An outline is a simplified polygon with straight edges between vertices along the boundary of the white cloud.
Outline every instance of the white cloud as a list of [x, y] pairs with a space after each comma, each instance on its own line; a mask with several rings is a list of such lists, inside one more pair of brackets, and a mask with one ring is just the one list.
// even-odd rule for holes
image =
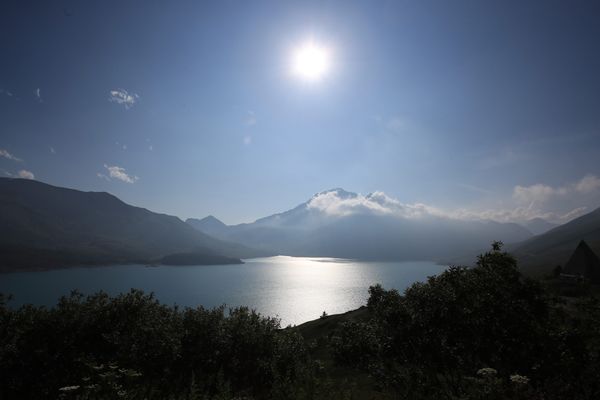
[[252, 142], [252, 137], [247, 135], [248, 136], [244, 136], [243, 141], [244, 144], [246, 145], [250, 145]]
[[12, 97], [13, 95], [13, 93], [8, 90], [4, 89], [1, 89], [0, 87], [0, 94], [4, 94], [9, 97]]
[[56, 154], [56, 153], [55, 149], [51, 146], [50, 145], [49, 150], [52, 154]]
[[596, 191], [600, 188], [600, 179], [593, 175], [587, 175], [575, 184], [575, 190], [581, 193], [587, 194]]
[[257, 119], [255, 113], [252, 111], [248, 111], [245, 121], [245, 125], [248, 126], [252, 126], [256, 124], [257, 123]]
[[590, 194], [596, 192], [600, 189], [600, 179], [593, 175], [589, 174], [578, 181], [564, 186], [554, 187], [540, 183], [525, 187], [519, 185], [515, 186], [513, 193], [513, 198], [518, 202], [522, 204], [541, 204], [558, 197], [571, 196], [578, 194]]
[[131, 108], [139, 99], [139, 95], [135, 93], [130, 93], [124, 89], [116, 89], [110, 91], [109, 101], [122, 105], [127, 109]]
[[513, 207], [505, 207], [501, 209], [496, 209], [477, 211], [458, 210], [453, 212], [461, 218], [479, 217], [485, 219], [490, 219], [502, 222], [517, 222], [535, 218], [540, 218], [554, 222], [563, 223], [582, 215], [600, 204], [600, 179], [594, 175], [588, 174], [578, 181], [559, 186], [553, 186], [541, 183], [525, 186], [518, 185], [514, 187], [511, 198]]
[[37, 88], [35, 92], [35, 96], [36, 98], [39, 102], [43, 102], [43, 100], [41, 96], [41, 92], [40, 88]]
[[[496, 208], [480, 209], [459, 209], [449, 210], [421, 203], [403, 203], [396, 199], [389, 197], [383, 192], [377, 191], [367, 195], [358, 195], [336, 190], [321, 193], [314, 196], [307, 204], [308, 209], [322, 212], [330, 216], [335, 217], [359, 214], [386, 215], [401, 218], [444, 218], [464, 220], [492, 220], [500, 222], [522, 222], [535, 218], [540, 218], [553, 222], [564, 223], [589, 211], [590, 206], [597, 206], [598, 195], [600, 195], [600, 179], [592, 175], [588, 175], [577, 182], [559, 187], [554, 187], [543, 184], [537, 184], [529, 186], [515, 186], [511, 197], [505, 206]], [[593, 191], [594, 196], [589, 197]]]
[[542, 184], [536, 184], [526, 187], [518, 185], [513, 188], [513, 197], [517, 202], [529, 204], [534, 203], [544, 203], [552, 197], [558, 195], [563, 195], [567, 193], [567, 189], [562, 187], [556, 188]]
[[19, 158], [11, 154], [11, 153], [4, 149], [0, 149], [0, 157], [2, 157], [15, 161], [20, 162], [23, 160]]
[[307, 208], [320, 211], [331, 216], [344, 216], [358, 214], [388, 215], [405, 218], [417, 218], [431, 216], [447, 216], [442, 211], [430, 206], [421, 203], [407, 204], [401, 202], [388, 196], [383, 192], [379, 191], [366, 195], [353, 195], [349, 196], [345, 193], [340, 194], [340, 191], [334, 190], [315, 195], [307, 204]]
[[26, 170], [21, 170], [19, 171], [18, 172], [18, 177], [25, 179], [29, 179], [31, 180], [35, 179], [35, 178], [34, 174], [30, 171]]
[[367, 200], [364, 196], [360, 195], [348, 198], [348, 197], [341, 197], [338, 191], [327, 191], [329, 192], [320, 193], [314, 196], [307, 205], [307, 209], [317, 210], [333, 216], [344, 216], [354, 214], [367, 212], [382, 213], [386, 213], [384, 209], [380, 206]]
[[124, 182], [132, 184], [139, 179], [137, 176], [127, 174], [124, 168], [117, 166], [109, 166], [105, 164], [104, 165], [110, 175], [107, 176], [101, 173], [98, 173], [97, 176], [102, 179], [110, 180], [112, 178], [120, 180]]

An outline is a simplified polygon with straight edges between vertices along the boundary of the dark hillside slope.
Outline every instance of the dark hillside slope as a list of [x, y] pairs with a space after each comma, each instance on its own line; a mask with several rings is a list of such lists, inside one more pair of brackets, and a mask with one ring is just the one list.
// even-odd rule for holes
[[31, 180], [0, 178], [0, 228], [3, 234], [0, 240], [0, 247], [4, 256], [0, 263], [4, 269], [22, 266], [45, 268], [53, 266], [45, 264], [93, 264], [111, 262], [138, 262], [151, 260], [174, 253], [191, 251], [240, 258], [255, 256], [261, 254], [243, 246], [213, 238], [196, 230], [176, 217], [152, 212], [146, 209], [129, 205], [108, 193], [98, 192], [85, 192], [57, 187]]
[[598, 209], [555, 228], [541, 235], [532, 238], [512, 247], [512, 251], [519, 260], [524, 271], [533, 274], [545, 273], [549, 271], [558, 264], [564, 266], [580, 241], [585, 240], [588, 244], [596, 253], [600, 253], [600, 207]]

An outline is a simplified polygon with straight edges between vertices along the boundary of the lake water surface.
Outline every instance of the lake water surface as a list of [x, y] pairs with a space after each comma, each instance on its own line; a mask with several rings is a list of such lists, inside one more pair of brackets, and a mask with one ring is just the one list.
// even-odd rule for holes
[[91, 268], [77, 268], [38, 272], [27, 272], [0, 274], [0, 293], [15, 295], [10, 305], [16, 306], [26, 303], [53, 306], [59, 297], [75, 289], [85, 294], [90, 294], [100, 290], [115, 294], [135, 288], [154, 293], [162, 303], [189, 306], [201, 305], [209, 307], [225, 304], [229, 306], [247, 305], [264, 315], [280, 317], [283, 326], [302, 323], [317, 318], [325, 311], [329, 314], [346, 312], [366, 304], [369, 286], [379, 282], [386, 288], [404, 289], [416, 281], [424, 281], [426, 277], [440, 273], [447, 267], [430, 262], [367, 262], [328, 258], [311, 258], [278, 256], [245, 260], [243, 265], [190, 266], [180, 267], [165, 266], [151, 267], [140, 265], [121, 265]]

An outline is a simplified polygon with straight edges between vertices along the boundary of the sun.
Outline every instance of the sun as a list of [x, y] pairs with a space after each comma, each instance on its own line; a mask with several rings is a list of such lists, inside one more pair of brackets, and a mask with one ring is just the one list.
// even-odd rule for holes
[[329, 71], [330, 65], [330, 55], [328, 49], [321, 45], [312, 41], [308, 41], [298, 47], [293, 51], [292, 58], [292, 72], [295, 76], [307, 81], [318, 81]]

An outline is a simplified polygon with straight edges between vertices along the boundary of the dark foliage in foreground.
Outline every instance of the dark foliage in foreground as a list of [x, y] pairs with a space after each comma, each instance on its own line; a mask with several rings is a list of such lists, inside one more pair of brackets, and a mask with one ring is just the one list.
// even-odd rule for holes
[[370, 288], [368, 306], [372, 313], [372, 320], [368, 323], [345, 324], [332, 338], [333, 354], [339, 363], [358, 366], [374, 375], [380, 384], [399, 398], [501, 399], [508, 398], [549, 399], [600, 399], [600, 304], [595, 299], [581, 299], [569, 307], [549, 297], [539, 282], [523, 278], [517, 268], [514, 258], [501, 250], [501, 243], [495, 243], [492, 251], [480, 256], [476, 267], [471, 269], [454, 267], [424, 283], [413, 284], [402, 296], [395, 290], [386, 291], [379, 285]]
[[56, 398], [60, 395], [69, 398], [212, 398], [217, 395], [228, 398], [234, 394], [261, 397], [278, 397], [293, 384], [299, 385], [309, 372], [308, 355], [300, 336], [293, 331], [280, 329], [278, 320], [263, 317], [245, 308], [235, 308], [226, 313], [223, 307], [210, 310], [202, 308], [180, 310], [160, 304], [151, 296], [137, 290], [114, 298], [102, 293], [85, 298], [76, 293], [61, 299], [57, 307], [50, 309], [27, 306], [15, 311], [3, 305], [0, 309], [0, 399]]
[[[565, 301], [551, 295], [539, 282], [521, 277], [514, 259], [495, 244], [491, 251], [479, 257], [477, 268], [452, 268], [424, 283], [414, 284], [403, 294], [377, 286], [371, 287], [366, 316], [330, 327], [315, 344], [308, 345], [296, 329], [280, 329], [277, 319], [265, 318], [246, 308], [180, 309], [159, 304], [152, 296], [136, 290], [113, 298], [101, 293], [86, 298], [75, 292], [51, 309], [29, 306], [14, 310], [0, 297], [0, 399], [351, 399], [566, 399], [600, 399], [600, 302], [591, 295]], [[324, 314], [317, 324], [328, 325], [331, 317]]]

